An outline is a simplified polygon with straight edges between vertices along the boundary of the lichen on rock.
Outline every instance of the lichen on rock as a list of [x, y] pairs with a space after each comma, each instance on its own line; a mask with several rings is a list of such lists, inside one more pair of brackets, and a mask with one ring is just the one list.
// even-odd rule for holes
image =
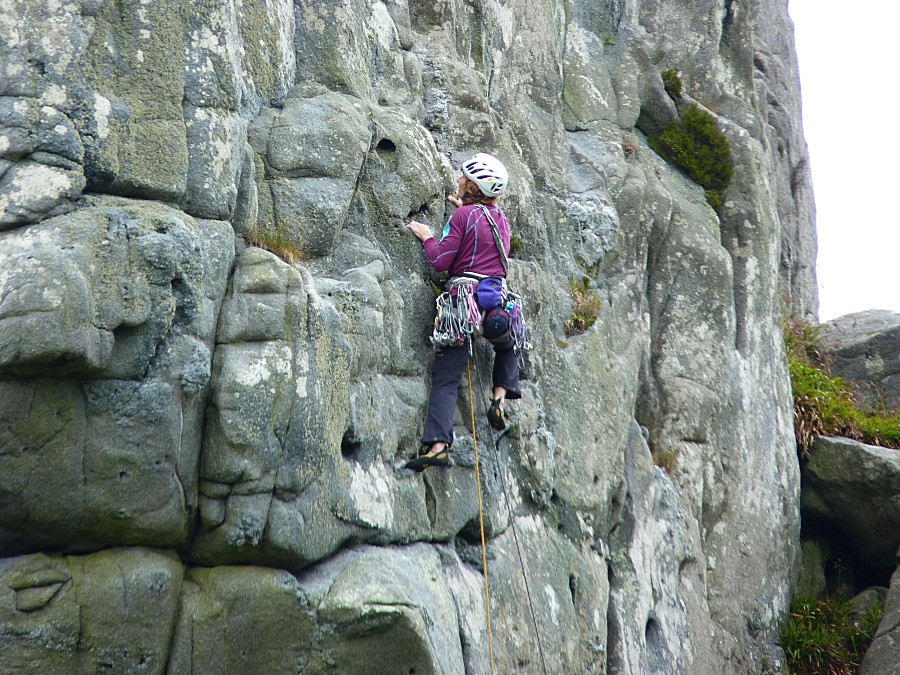
[[[799, 557], [799, 478], [779, 314], [785, 297], [798, 315], [815, 315], [813, 214], [789, 19], [782, 4], [621, 3], [439, 0], [157, 3], [87, 0], [56, 6], [15, 1], [0, 9], [0, 637], [0, 670], [163, 672], [488, 672], [490, 639], [501, 672], [762, 672], [773, 667], [779, 621], [789, 604]], [[524, 361], [523, 399], [510, 404], [514, 429], [496, 448], [483, 414], [491, 361], [490, 347], [474, 348], [471, 388], [461, 388], [451, 467], [414, 474], [402, 466], [418, 449], [427, 400], [436, 277], [404, 225], [413, 218], [440, 228], [453, 211], [446, 201], [461, 161], [478, 150], [498, 155], [514, 177], [501, 203], [522, 246], [510, 263], [510, 283], [523, 295], [534, 347]], [[718, 209], [710, 208], [701, 187], [651, 151], [646, 138], [679, 111], [659, 78], [662, 67], [680, 72], [684, 97], [716, 112], [716, 127], [730, 143], [735, 170]], [[568, 337], [572, 279], [584, 279], [600, 306], [591, 327]], [[493, 634], [487, 632], [479, 515], [484, 520]], [[668, 473], [653, 464], [663, 456], [676, 457]]]

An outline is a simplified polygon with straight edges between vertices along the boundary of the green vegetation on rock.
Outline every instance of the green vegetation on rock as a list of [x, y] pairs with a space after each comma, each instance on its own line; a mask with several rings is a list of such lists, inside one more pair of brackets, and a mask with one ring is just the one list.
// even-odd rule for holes
[[586, 276], [578, 280], [574, 280], [571, 284], [571, 292], [575, 305], [572, 313], [565, 323], [565, 332], [568, 337], [586, 332], [596, 322], [602, 303], [590, 286], [590, 279]]
[[733, 172], [733, 167], [730, 144], [726, 136], [719, 130], [714, 117], [693, 105], [683, 111], [680, 120], [673, 121], [666, 125], [658, 135], [648, 138], [649, 146], [662, 157], [684, 169], [690, 178], [705, 188], [707, 201], [718, 212], [723, 203], [722, 193], [729, 185]]
[[815, 601], [795, 598], [789, 616], [782, 627], [780, 644], [785, 651], [790, 673], [794, 675], [852, 675], [857, 672], [866, 650], [871, 642], [883, 612], [882, 605], [863, 613], [856, 610], [851, 602], [840, 598], [833, 597]]
[[665, 90], [673, 99], [677, 99], [680, 97], [683, 87], [681, 79], [677, 70], [671, 68], [662, 71], [661, 75]]
[[838, 377], [830, 377], [818, 351], [818, 330], [798, 320], [789, 320], [784, 323], [785, 344], [788, 358], [794, 403], [795, 430], [798, 452], [802, 458], [806, 455], [816, 436], [842, 436], [873, 445], [900, 449], [900, 415], [895, 411], [871, 411], [861, 408], [855, 398], [853, 388]]
[[521, 237], [513, 235], [510, 240], [510, 256], [514, 256], [519, 255], [523, 252], [524, 246]]

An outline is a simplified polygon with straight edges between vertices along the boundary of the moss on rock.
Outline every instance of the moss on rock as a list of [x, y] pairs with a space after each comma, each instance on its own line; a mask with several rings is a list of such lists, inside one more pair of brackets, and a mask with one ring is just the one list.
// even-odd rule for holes
[[730, 144], [724, 133], [720, 131], [713, 117], [693, 104], [682, 112], [681, 119], [667, 124], [659, 134], [648, 139], [651, 148], [664, 158], [685, 170], [689, 177], [706, 189], [706, 197], [711, 206], [718, 211], [722, 204], [722, 193], [730, 183], [733, 172], [733, 165]]

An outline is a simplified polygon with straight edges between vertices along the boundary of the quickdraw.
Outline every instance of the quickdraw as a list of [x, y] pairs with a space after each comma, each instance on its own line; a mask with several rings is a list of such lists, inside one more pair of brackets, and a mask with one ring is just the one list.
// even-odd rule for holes
[[514, 349], [517, 354], [530, 350], [532, 346], [529, 338], [529, 334], [524, 319], [524, 301], [520, 295], [505, 287], [504, 308], [510, 318], [509, 334], [514, 343]]
[[470, 354], [472, 350], [472, 336], [477, 334], [480, 329], [482, 317], [475, 295], [475, 288], [477, 283], [474, 279], [456, 278], [450, 281], [449, 288], [436, 299], [436, 314], [433, 333], [430, 339], [435, 348], [446, 346], [460, 346], [468, 342]]

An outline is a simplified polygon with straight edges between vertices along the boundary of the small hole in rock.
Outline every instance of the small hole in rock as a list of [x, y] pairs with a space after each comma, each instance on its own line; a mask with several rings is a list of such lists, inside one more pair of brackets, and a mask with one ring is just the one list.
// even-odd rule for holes
[[376, 151], [381, 152], [388, 152], [392, 153], [396, 151], [397, 148], [395, 143], [388, 139], [383, 139], [378, 142], [376, 147]]
[[355, 459], [362, 448], [362, 444], [360, 442], [352, 440], [348, 435], [345, 435], [342, 440], [341, 445], [341, 454], [343, 458], [348, 460]]

